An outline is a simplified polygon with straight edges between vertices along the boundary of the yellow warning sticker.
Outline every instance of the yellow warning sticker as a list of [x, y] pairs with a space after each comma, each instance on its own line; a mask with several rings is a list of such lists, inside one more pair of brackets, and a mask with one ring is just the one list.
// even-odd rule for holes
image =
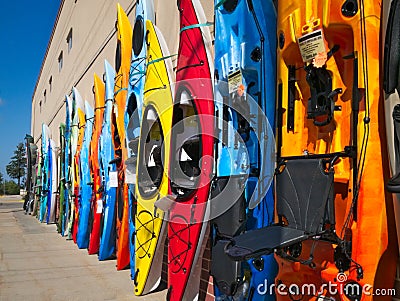
[[242, 75], [240, 70], [237, 71], [229, 75], [228, 76], [229, 94], [234, 93], [232, 92], [237, 92], [240, 87], [242, 84]]
[[304, 62], [308, 62], [314, 59], [317, 55], [326, 51], [323, 38], [322, 30], [320, 29], [315, 31], [314, 31], [305, 35], [304, 35], [298, 39], [298, 43], [299, 45], [301, 55]]

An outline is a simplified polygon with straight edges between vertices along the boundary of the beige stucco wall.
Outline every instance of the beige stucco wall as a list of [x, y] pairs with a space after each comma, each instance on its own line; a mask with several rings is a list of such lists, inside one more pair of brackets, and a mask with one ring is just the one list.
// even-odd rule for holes
[[[116, 9], [118, 1], [127, 13], [133, 26], [135, 17], [135, 0], [67, 0], [63, 2], [48, 50], [43, 62], [42, 69], [32, 99], [31, 133], [34, 137], [36, 142], [40, 143], [41, 135], [41, 126], [43, 122], [49, 125], [54, 141], [59, 145], [59, 124], [65, 121], [65, 94], [70, 95], [73, 86], [77, 87], [83, 98], [94, 104], [92, 90], [94, 73], [103, 74], [104, 59], [107, 59], [113, 66], [116, 43], [115, 23], [117, 14]], [[176, 0], [154, 0], [156, 15], [156, 24], [163, 33], [171, 53], [177, 53], [179, 33], [179, 16]], [[208, 21], [213, 22], [213, 1], [201, 0], [206, 13]], [[72, 27], [72, 49], [68, 52], [67, 36]], [[63, 50], [63, 67], [59, 72], [58, 59]], [[49, 80], [52, 76], [52, 87], [50, 91]], [[46, 101], [43, 95], [46, 89]], [[41, 110], [39, 104], [41, 100]]]

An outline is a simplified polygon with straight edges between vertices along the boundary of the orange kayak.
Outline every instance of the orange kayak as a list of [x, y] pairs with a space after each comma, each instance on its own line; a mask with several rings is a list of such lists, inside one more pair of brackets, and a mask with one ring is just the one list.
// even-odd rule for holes
[[[278, 52], [278, 83], [281, 87], [282, 95], [282, 156], [297, 156], [305, 154], [322, 154], [342, 151], [356, 141], [356, 156], [352, 158], [342, 158], [335, 164], [334, 189], [334, 198], [336, 223], [335, 227], [337, 235], [347, 243], [347, 253], [338, 245], [322, 241], [305, 240], [300, 258], [307, 259], [314, 246], [314, 266], [308, 266], [286, 260], [278, 256], [279, 273], [275, 283], [293, 284], [315, 284], [323, 295], [345, 300], [350, 296], [339, 292], [331, 295], [326, 286], [330, 284], [344, 287], [358, 284], [361, 288], [368, 289], [362, 295], [362, 300], [374, 300], [370, 286], [376, 289], [392, 288], [395, 274], [397, 252], [391, 198], [385, 191], [384, 184], [389, 169], [387, 159], [383, 156], [386, 143], [384, 132], [383, 100], [380, 91], [380, 3], [376, 1], [364, 4], [364, 1], [311, 1], [295, 0], [278, 7], [278, 31], [280, 48]], [[322, 32], [322, 44], [313, 47], [325, 47], [324, 53], [317, 53], [312, 64], [327, 71], [331, 81], [331, 92], [339, 88], [343, 90], [333, 97], [333, 110], [328, 108], [325, 112], [318, 111], [321, 107], [310, 108], [314, 95], [309, 83], [310, 73], [305, 72], [303, 56], [314, 55], [307, 47], [312, 47], [313, 43], [308, 36]], [[359, 99], [358, 112], [354, 112], [354, 101], [355, 97]], [[290, 300], [290, 296], [281, 296], [277, 294], [278, 299]], [[288, 92], [294, 92], [294, 96], [291, 100]], [[317, 101], [320, 94], [315, 94]], [[316, 298], [310, 296], [306, 299]]]
[[115, 69], [117, 73], [115, 80], [114, 101], [115, 103], [112, 118], [112, 128], [113, 142], [115, 153], [115, 158], [114, 163], [116, 164], [118, 175], [118, 183], [116, 204], [117, 208], [116, 228], [117, 236], [116, 248], [117, 250], [117, 271], [128, 267], [130, 263], [129, 242], [129, 219], [128, 186], [125, 182], [125, 173], [126, 167], [125, 162], [128, 157], [126, 144], [125, 121], [125, 111], [131, 59], [132, 45], [132, 29], [128, 17], [119, 4], [117, 6], [117, 35], [116, 64]]

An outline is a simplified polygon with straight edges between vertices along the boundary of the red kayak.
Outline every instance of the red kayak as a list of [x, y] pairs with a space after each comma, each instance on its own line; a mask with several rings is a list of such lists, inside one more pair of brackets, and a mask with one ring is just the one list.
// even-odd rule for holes
[[92, 184], [93, 190], [91, 202], [91, 219], [90, 217], [91, 229], [88, 250], [88, 254], [95, 254], [99, 252], [101, 226], [102, 206], [102, 199], [100, 194], [101, 182], [99, 159], [99, 143], [102, 127], [105, 102], [105, 86], [102, 80], [95, 73], [94, 78], [95, 113], [93, 132], [90, 148], [90, 166], [93, 182]]
[[168, 252], [168, 300], [192, 300], [197, 299], [199, 292], [201, 265], [201, 261], [208, 236], [208, 199], [212, 174], [214, 133], [214, 110], [212, 76], [213, 64], [210, 51], [211, 47], [211, 37], [203, 9], [199, 0], [178, 0], [178, 7], [180, 14], [180, 37], [176, 75], [175, 98], [173, 114], [173, 125], [171, 135], [171, 149], [169, 193], [174, 201], [169, 209], [168, 239], [169, 243]]

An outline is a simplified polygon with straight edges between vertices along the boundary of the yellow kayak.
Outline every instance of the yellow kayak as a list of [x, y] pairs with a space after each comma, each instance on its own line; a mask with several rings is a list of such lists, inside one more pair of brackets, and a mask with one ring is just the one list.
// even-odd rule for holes
[[135, 241], [135, 262], [136, 270], [134, 280], [136, 296], [148, 293], [157, 288], [161, 280], [161, 275], [166, 233], [166, 223], [163, 211], [155, 209], [154, 202], [168, 195], [168, 185], [169, 137], [172, 121], [172, 111], [173, 99], [171, 86], [172, 78], [172, 62], [165, 42], [161, 32], [151, 22], [147, 20], [146, 27], [148, 31], [147, 67], [144, 94], [144, 102], [137, 168], [137, 184], [135, 188], [135, 193], [137, 200], [137, 207], [135, 219], [136, 234]]

